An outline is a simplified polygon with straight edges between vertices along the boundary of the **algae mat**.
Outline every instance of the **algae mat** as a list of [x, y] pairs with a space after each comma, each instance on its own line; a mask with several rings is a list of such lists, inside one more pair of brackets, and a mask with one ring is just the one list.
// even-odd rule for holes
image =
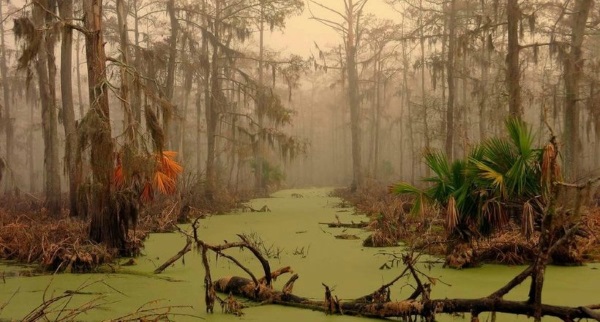
[[[201, 239], [214, 244], [236, 240], [236, 234], [242, 233], [261, 237], [265, 249], [271, 253], [270, 263], [273, 269], [290, 265], [300, 276], [294, 287], [295, 294], [320, 299], [325, 295], [321, 282], [331, 285], [341, 299], [349, 299], [365, 295], [396, 276], [402, 269], [397, 267], [387, 270], [378, 269], [389, 258], [382, 253], [403, 251], [400, 247], [380, 249], [363, 248], [360, 240], [338, 240], [333, 235], [345, 233], [365, 238], [369, 233], [356, 229], [331, 229], [317, 223], [334, 221], [336, 215], [344, 222], [367, 220], [362, 216], [353, 215], [348, 209], [336, 208], [340, 200], [329, 196], [331, 189], [282, 190], [265, 199], [255, 199], [250, 204], [257, 209], [266, 204], [272, 212], [260, 213], [235, 213], [210, 217], [201, 221], [199, 232]], [[121, 317], [142, 307], [174, 306], [171, 310], [183, 314], [175, 317], [175, 321], [196, 321], [202, 319], [213, 321], [328, 321], [362, 321], [366, 319], [338, 316], [328, 316], [323, 313], [271, 305], [259, 306], [249, 303], [242, 318], [221, 314], [218, 307], [212, 315], [205, 314], [203, 286], [204, 273], [199, 255], [194, 252], [186, 254], [184, 264], [180, 260], [157, 277], [151, 273], [155, 268], [182, 248], [186, 241], [179, 233], [152, 234], [146, 242], [145, 255], [137, 260], [137, 265], [123, 268], [116, 274], [61, 274], [53, 276], [13, 277], [15, 268], [7, 265], [0, 266], [0, 275], [7, 275], [4, 281], [0, 278], [0, 306], [14, 296], [0, 314], [0, 320], [18, 320], [42, 302], [45, 293], [47, 298], [54, 294], [61, 294], [68, 290], [74, 290], [84, 283], [95, 283], [74, 298], [67, 306], [73, 308], [92, 301], [102, 306], [83, 315], [78, 316], [77, 320], [98, 321]], [[428, 270], [431, 276], [439, 278], [452, 286], [437, 284], [431, 295], [436, 298], [473, 298], [485, 296], [505, 283], [524, 268], [492, 265], [460, 271], [442, 268], [438, 265]], [[579, 306], [600, 302], [600, 265], [593, 264], [581, 267], [549, 267], [547, 274], [544, 301], [550, 304]], [[213, 279], [230, 275], [246, 276], [244, 272], [223, 258], [213, 258], [211, 260]], [[261, 268], [248, 251], [244, 252], [234, 250], [229, 253], [240, 258], [245, 265], [260, 274]], [[392, 291], [392, 299], [402, 299], [413, 291], [401, 280]], [[518, 300], [526, 298], [527, 288], [522, 286], [513, 291], [507, 298]], [[526, 317], [499, 316], [498, 321], [527, 321]], [[464, 320], [460, 317], [440, 317], [440, 321]], [[275, 285], [280, 288], [288, 277], [282, 276]], [[481, 320], [485, 322], [487, 315], [482, 315]]]

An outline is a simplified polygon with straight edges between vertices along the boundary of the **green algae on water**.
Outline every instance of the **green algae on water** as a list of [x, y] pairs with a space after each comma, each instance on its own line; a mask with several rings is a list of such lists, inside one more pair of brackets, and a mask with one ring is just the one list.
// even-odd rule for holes
[[[352, 212], [339, 212], [340, 199], [329, 197], [330, 189], [296, 189], [276, 192], [269, 198], [256, 199], [249, 202], [253, 208], [269, 207], [272, 212], [258, 213], [234, 213], [209, 217], [200, 221], [199, 237], [207, 243], [218, 244], [237, 240], [237, 234], [242, 233], [259, 237], [265, 248], [274, 250], [269, 259], [272, 270], [289, 265], [300, 277], [293, 288], [295, 294], [316, 299], [324, 298], [322, 282], [334, 288], [334, 294], [342, 300], [364, 296], [395, 277], [403, 268], [380, 269], [390, 258], [384, 253], [403, 252], [401, 247], [379, 249], [362, 247], [362, 240], [370, 234], [360, 229], [328, 228], [318, 222], [335, 222], [337, 214], [341, 222], [369, 220]], [[186, 315], [176, 316], [175, 321], [198, 321], [198, 316], [210, 321], [261, 321], [268, 322], [283, 321], [291, 322], [318, 321], [329, 322], [366, 320], [361, 318], [341, 316], [329, 316], [319, 312], [272, 305], [259, 306], [250, 303], [242, 318], [220, 313], [219, 307], [212, 316], [205, 313], [203, 284], [204, 272], [199, 254], [194, 251], [185, 254], [185, 264], [180, 260], [157, 276], [152, 274], [153, 270], [185, 246], [185, 237], [178, 233], [151, 234], [146, 243], [142, 256], [136, 259], [136, 265], [122, 267], [115, 273], [89, 274], [64, 274], [28, 277], [10, 276], [0, 280], [0, 306], [16, 292], [15, 296], [0, 314], [0, 320], [18, 320], [42, 302], [44, 296], [58, 295], [92, 281], [102, 281], [91, 286], [85, 293], [74, 296], [68, 307], [72, 308], [98, 298], [100, 307], [76, 318], [80, 320], [93, 321], [107, 320], [128, 314], [149, 303], [156, 301], [155, 306], [178, 306], [172, 310]], [[485, 265], [479, 268], [460, 270], [442, 269], [440, 265], [424, 271], [450, 285], [439, 283], [432, 290], [432, 298], [476, 298], [486, 296], [503, 285], [525, 267], [513, 266]], [[544, 302], [550, 304], [576, 306], [600, 303], [600, 272], [598, 263], [580, 267], [548, 267], [544, 291]], [[210, 256], [213, 280], [230, 275], [247, 276], [244, 272], [226, 259]], [[248, 251], [230, 250], [244, 265], [261, 275], [261, 266]], [[409, 280], [400, 280], [392, 290], [392, 300], [407, 298], [413, 289], [406, 285]], [[527, 298], [528, 280], [507, 295], [506, 299], [521, 300]], [[527, 321], [525, 316], [499, 315], [497, 321]], [[438, 321], [463, 321], [469, 317], [438, 316]], [[359, 236], [360, 240], [341, 240], [334, 237], [343, 233]], [[0, 267], [0, 274], [16, 270], [14, 266], [5, 264]], [[283, 275], [274, 285], [280, 289], [288, 278]], [[489, 315], [480, 314], [480, 320], [485, 321]], [[182, 225], [183, 230], [189, 229], [189, 225]], [[291, 197], [296, 193], [303, 197]]]

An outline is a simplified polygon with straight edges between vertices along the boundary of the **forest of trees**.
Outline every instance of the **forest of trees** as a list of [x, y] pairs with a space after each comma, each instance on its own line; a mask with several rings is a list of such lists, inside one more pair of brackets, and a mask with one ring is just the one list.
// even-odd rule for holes
[[[0, 112], [2, 188], [5, 194], [43, 194], [47, 211], [59, 214], [66, 198], [71, 216], [92, 217], [91, 239], [122, 246], [124, 234], [138, 206], [138, 197], [151, 199], [155, 191], [168, 194], [185, 185], [195, 195], [182, 198], [215, 202], [225, 195], [249, 191], [265, 196], [270, 189], [286, 186], [346, 185], [355, 189], [369, 180], [401, 179], [413, 183], [430, 171], [420, 162], [424, 152], [434, 149], [443, 150], [450, 159], [462, 159], [474, 143], [503, 132], [503, 120], [510, 116], [526, 120], [543, 141], [551, 130], [558, 135], [567, 180], [574, 181], [598, 172], [595, 160], [600, 153], [600, 58], [596, 57], [600, 27], [600, 8], [591, 0], [558, 1], [386, 0], [386, 9], [396, 12], [396, 19], [384, 20], [369, 11], [372, 0], [199, 0], [91, 0], [79, 1], [36, 0], [30, 1], [0, 1], [0, 64], [2, 96]], [[338, 34], [338, 39], [315, 39], [309, 57], [277, 51], [264, 44], [266, 34], [284, 31], [289, 18], [303, 15]]]

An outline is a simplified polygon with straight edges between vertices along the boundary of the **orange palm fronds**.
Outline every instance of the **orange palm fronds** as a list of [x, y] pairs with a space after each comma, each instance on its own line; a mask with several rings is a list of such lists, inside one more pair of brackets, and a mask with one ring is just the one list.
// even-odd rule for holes
[[121, 164], [118, 164], [114, 170], [113, 179], [115, 186], [115, 187], [120, 188], [124, 185], [124, 181], [125, 181], [124, 177], [123, 168]]
[[183, 167], [177, 162], [173, 159], [176, 157], [177, 153], [173, 151], [163, 151], [159, 161], [159, 169], [158, 171], [162, 172], [168, 176], [172, 179], [176, 180], [177, 176], [183, 172]]
[[[176, 191], [178, 175], [183, 172], [183, 168], [175, 159], [177, 153], [173, 151], [163, 151], [162, 154], [155, 154], [156, 162], [153, 173], [146, 173], [145, 176], [146, 177], [140, 197], [141, 202], [151, 202], [154, 198], [155, 190], [163, 194], [174, 194]], [[114, 170], [113, 179], [116, 188], [121, 188], [125, 186], [126, 180], [130, 180], [130, 178], [125, 178], [124, 168], [119, 155], [117, 155], [116, 166]]]
[[176, 182], [178, 175], [183, 172], [183, 167], [177, 162], [173, 159], [176, 157], [177, 153], [173, 151], [163, 151], [162, 156], [158, 156], [159, 160], [158, 166], [154, 175], [153, 181], [154, 185], [161, 193], [166, 194], [171, 194], [175, 193], [176, 189]]
[[153, 200], [154, 194], [152, 186], [150, 183], [151, 182], [146, 182], [144, 186], [143, 190], [140, 196], [141, 201], [144, 202], [149, 202]]
[[175, 193], [176, 189], [176, 184], [175, 180], [164, 173], [159, 171], [156, 171], [154, 177], [154, 185], [158, 190], [160, 192], [164, 194], [171, 194]]

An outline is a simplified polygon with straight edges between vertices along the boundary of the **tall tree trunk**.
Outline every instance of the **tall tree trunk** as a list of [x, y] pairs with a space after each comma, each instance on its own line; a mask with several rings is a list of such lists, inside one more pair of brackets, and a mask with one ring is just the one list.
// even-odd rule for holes
[[142, 80], [139, 74], [141, 71], [141, 62], [140, 37], [139, 24], [140, 20], [139, 13], [139, 0], [133, 0], [134, 30], [134, 53], [135, 57], [133, 63], [137, 73], [133, 82], [132, 103], [132, 108], [137, 126], [141, 126], [142, 96], [142, 88], [141, 84]]
[[130, 58], [129, 57], [129, 46], [127, 16], [128, 9], [124, 0], [116, 0], [117, 21], [119, 33], [119, 43], [121, 54], [121, 60], [123, 65], [120, 68], [120, 76], [121, 80], [120, 93], [121, 103], [124, 115], [123, 130], [128, 143], [137, 146], [136, 134], [137, 130], [137, 126], [133, 112], [130, 103], [131, 80], [128, 71]]
[[[167, 67], [166, 92], [166, 97], [168, 101], [173, 102], [175, 81], [175, 76], [177, 57], [177, 41], [179, 30], [179, 25], [175, 10], [175, 0], [169, 0], [167, 3], [167, 11], [169, 15], [171, 30], [169, 45], [169, 59]], [[177, 115], [176, 110], [171, 111], [163, 111], [163, 131], [165, 135], [165, 141], [168, 148], [176, 149], [177, 141], [177, 137], [171, 137], [175, 132], [171, 130], [171, 125], [172, 115]], [[176, 109], [176, 107], [173, 103], [172, 106]]]
[[[482, 36], [481, 55], [482, 59], [480, 88], [479, 97], [479, 138], [481, 142], [486, 138], [487, 126], [486, 111], [489, 68], [491, 60], [490, 54], [492, 50], [491, 35], [489, 31], [485, 30]], [[481, 11], [485, 13], [485, 1], [481, 1]]]
[[[184, 71], [184, 87], [183, 85], [184, 92], [182, 108], [181, 113], [181, 117], [179, 121], [178, 132], [178, 152], [180, 160], [184, 160], [184, 155], [187, 156], [187, 149], [185, 149], [185, 134], [190, 98], [191, 93], [193, 84], [194, 74], [194, 70], [191, 68], [186, 68]], [[181, 50], [183, 55], [185, 55], [185, 61], [189, 64], [191, 59], [190, 55], [186, 54], [186, 48], [188, 45], [187, 37], [184, 37], [182, 43]]]
[[[58, 155], [58, 143], [56, 103], [52, 82], [56, 68], [49, 65], [54, 64], [53, 58], [53, 54], [47, 51], [53, 50], [52, 40], [47, 38], [47, 31], [40, 38], [40, 45], [36, 63], [36, 70], [38, 77], [40, 96], [42, 103], [42, 125], [44, 145], [44, 157], [45, 185], [46, 206], [51, 214], [56, 215], [60, 212], [60, 177]], [[38, 30], [45, 30], [46, 13], [44, 8], [49, 8], [49, 1], [39, 1], [34, 3], [33, 10], [33, 22]], [[49, 57], [53, 60], [48, 61]]]
[[[63, 112], [62, 115], [66, 141], [65, 148], [65, 161], [68, 175], [69, 185], [69, 207], [71, 216], [78, 216], [77, 197], [77, 192], [79, 188], [80, 179], [78, 175], [76, 160], [75, 155], [77, 147], [77, 137], [76, 130], [72, 88], [72, 48], [73, 32], [70, 27], [66, 26], [63, 29], [61, 43], [61, 92]], [[64, 0], [59, 2], [59, 9], [61, 18], [65, 21], [70, 22], [73, 20], [73, 0]]]
[[507, 11], [508, 44], [506, 62], [506, 78], [509, 95], [509, 114], [514, 117], [521, 118], [522, 116], [521, 102], [520, 81], [519, 52], [520, 52], [518, 27], [519, 29], [520, 12], [518, 0], [507, 0]]
[[448, 18], [448, 40], [447, 65], [448, 103], [447, 101], [446, 118], [446, 134], [445, 151], [450, 161], [454, 159], [454, 115], [455, 95], [456, 91], [455, 86], [455, 58], [456, 36], [456, 0], [451, 0], [449, 17]]
[[360, 117], [360, 103], [358, 93], [359, 93], [358, 74], [356, 60], [356, 44], [358, 35], [355, 32], [357, 27], [356, 24], [353, 0], [348, 0], [346, 19], [348, 27], [347, 28], [348, 31], [346, 43], [346, 66], [348, 81], [348, 96], [350, 109], [351, 125], [353, 172], [353, 180], [350, 187], [352, 191], [356, 191], [362, 184], [361, 153], [361, 140]]
[[[444, 15], [443, 20], [443, 28], [441, 50], [441, 57], [447, 57], [448, 44], [447, 46], [448, 38], [447, 34], [448, 30], [448, 19], [446, 15]], [[443, 104], [447, 104], [447, 98], [446, 94], [447, 94], [446, 90], [448, 85], [446, 80], [447, 76], [446, 68], [441, 68], [441, 77], [440, 75], [441, 83], [441, 100]], [[447, 121], [446, 117], [442, 117], [441, 127], [440, 128], [440, 133], [446, 132], [447, 125]], [[445, 141], [444, 146], [445, 148]]]
[[76, 75], [78, 96], [79, 110], [79, 117], [83, 119], [85, 112], [82, 92], [82, 86], [80, 66], [80, 45], [81, 33], [77, 33], [76, 44]]
[[[461, 44], [462, 60], [462, 67], [461, 65], [462, 75], [461, 87], [462, 95], [460, 112], [460, 132], [462, 137], [461, 152], [460, 157], [464, 159], [467, 155], [468, 146], [470, 141], [470, 116], [471, 118], [470, 109], [470, 102], [468, 95], [470, 72], [473, 68], [468, 65], [471, 52], [468, 45], [464, 44]], [[462, 15], [464, 17], [472, 17], [476, 15], [472, 11], [470, 6], [466, 6]], [[469, 62], [473, 63], [473, 59]]]
[[[421, 67], [421, 92], [422, 106], [424, 125], [424, 129], [425, 149], [429, 150], [430, 146], [430, 140], [429, 125], [428, 114], [427, 112], [428, 108], [426, 100], [425, 77], [425, 49], [424, 42], [425, 44], [424, 23], [424, 16], [423, 1], [421, 0], [419, 1], [420, 13], [419, 20], [420, 20], [419, 24], [421, 27], [420, 36], [420, 45]], [[430, 176], [430, 168], [425, 166], [426, 176]]]
[[[417, 160], [415, 150], [414, 130], [413, 119], [414, 115], [412, 106], [411, 105], [411, 90], [409, 86], [408, 75], [410, 67], [409, 62], [409, 57], [405, 44], [402, 47], [403, 75], [403, 91], [402, 95], [404, 108], [406, 108], [407, 112], [408, 126], [409, 135], [410, 157], [410, 182], [413, 183], [415, 182], [415, 173]], [[401, 141], [405, 138], [401, 137]]]
[[[52, 189], [51, 199], [49, 203], [49, 212], [58, 214], [61, 209], [61, 183], [59, 151], [58, 128], [56, 81], [57, 70], [55, 53], [54, 52], [57, 40], [57, 36], [54, 30], [50, 30], [45, 34], [47, 35], [46, 42], [47, 49], [46, 53], [48, 57], [47, 67], [48, 67], [48, 81], [52, 103], [52, 108], [48, 111], [49, 123], [49, 133], [52, 147], [49, 156], [53, 171], [47, 177], [51, 177]], [[55, 15], [47, 10], [53, 11], [57, 6], [57, 0], [48, 0], [44, 10], [45, 14], [46, 26], [54, 26], [55, 20]]]
[[30, 104], [30, 127], [28, 132], [27, 141], [27, 162], [29, 173], [29, 192], [37, 192], [36, 186], [36, 182], [37, 182], [36, 178], [35, 169], [34, 146], [34, 142], [33, 138], [34, 134], [34, 115], [36, 107], [35, 104]]
[[[203, 104], [205, 109], [204, 114], [206, 115], [210, 106], [210, 79], [211, 63], [209, 57], [209, 50], [208, 37], [204, 36], [202, 38], [200, 60], [201, 64], [202, 77], [198, 77], [198, 91], [196, 104], [197, 110], [197, 126], [196, 130], [197, 158], [197, 169], [199, 175], [203, 164], [202, 165], [203, 159], [201, 158], [202, 144], [202, 116], [201, 109]], [[202, 28], [208, 28], [207, 9], [207, 0], [203, 0], [202, 5]], [[200, 181], [200, 174], [198, 178]], [[201, 98], [203, 98], [203, 103], [201, 99]]]
[[579, 132], [580, 128], [579, 84], [582, 74], [584, 63], [582, 50], [582, 46], [585, 36], [585, 29], [590, 10], [593, 4], [594, 0], [577, 0], [574, 5], [574, 8], [571, 19], [571, 35], [570, 50], [564, 61], [565, 106], [564, 112], [565, 116], [564, 119], [565, 167], [567, 178], [573, 180], [579, 177], [581, 141]]
[[[6, 161], [9, 166], [12, 166], [12, 161], [14, 141], [13, 123], [11, 119], [11, 110], [8, 83], [9, 85], [8, 76], [8, 72], [6, 58], [6, 50], [4, 38], [4, 27], [2, 22], [0, 22], [0, 72], [3, 86], [3, 109], [0, 105], [0, 122], [4, 121], [6, 140]], [[0, 0], [0, 17], [4, 17], [3, 12], [3, 2]]]
[[376, 70], [375, 99], [375, 123], [374, 127], [373, 148], [373, 178], [377, 179], [378, 175], [380, 146], [380, 138], [381, 116], [382, 103], [381, 100], [381, 89], [382, 67], [383, 63], [382, 62], [381, 57], [378, 57], [376, 65], [377, 66]]
[[90, 239], [96, 242], [105, 244], [110, 248], [125, 249], [126, 232], [119, 221], [112, 199], [113, 189], [112, 175], [114, 167], [113, 152], [114, 148], [112, 143], [108, 94], [109, 90], [106, 83], [106, 58], [104, 50], [104, 41], [102, 31], [102, 0], [83, 0], [84, 22], [87, 32], [85, 36], [86, 40], [86, 51], [90, 105], [93, 121], [96, 125], [91, 136], [91, 163], [94, 190], [92, 194], [91, 220], [90, 227]]
[[[213, 200], [216, 189], [216, 184], [217, 180], [215, 164], [216, 154], [216, 140], [218, 120], [222, 93], [220, 89], [219, 74], [220, 69], [219, 62], [219, 48], [217, 44], [213, 44], [212, 58], [211, 63], [210, 88], [209, 106], [205, 110], [205, 114], [207, 125], [207, 148], [206, 171], [206, 188], [205, 193], [208, 200]], [[218, 0], [215, 5], [215, 14], [213, 26], [214, 26], [213, 34], [216, 40], [220, 38], [220, 25], [221, 4]]]
[[[258, 130], [261, 132], [264, 126], [265, 100], [264, 77], [264, 7], [263, 0], [260, 0], [259, 43], [258, 82], [259, 90], [257, 104]], [[265, 161], [262, 154], [262, 142], [259, 135], [257, 135], [254, 149], [255, 173], [255, 193], [259, 196], [265, 196], [267, 192], [266, 189], [266, 181], [264, 177], [264, 165]]]
[[599, 152], [600, 144], [600, 117], [599, 113], [600, 105], [598, 104], [597, 91], [598, 82], [600, 71], [596, 71], [593, 76], [593, 79], [590, 83], [589, 95], [587, 105], [589, 113], [592, 114], [593, 123], [594, 131], [594, 137], [592, 157], [596, 159], [600, 156]]
[[196, 108], [196, 130], [195, 128], [196, 136], [196, 144], [195, 148], [196, 158], [196, 171], [198, 175], [198, 179], [201, 180], [200, 175], [204, 160], [201, 153], [202, 149], [202, 106], [205, 105], [203, 100], [206, 83], [204, 77], [197, 77], [197, 85], [196, 100], [195, 104]]

